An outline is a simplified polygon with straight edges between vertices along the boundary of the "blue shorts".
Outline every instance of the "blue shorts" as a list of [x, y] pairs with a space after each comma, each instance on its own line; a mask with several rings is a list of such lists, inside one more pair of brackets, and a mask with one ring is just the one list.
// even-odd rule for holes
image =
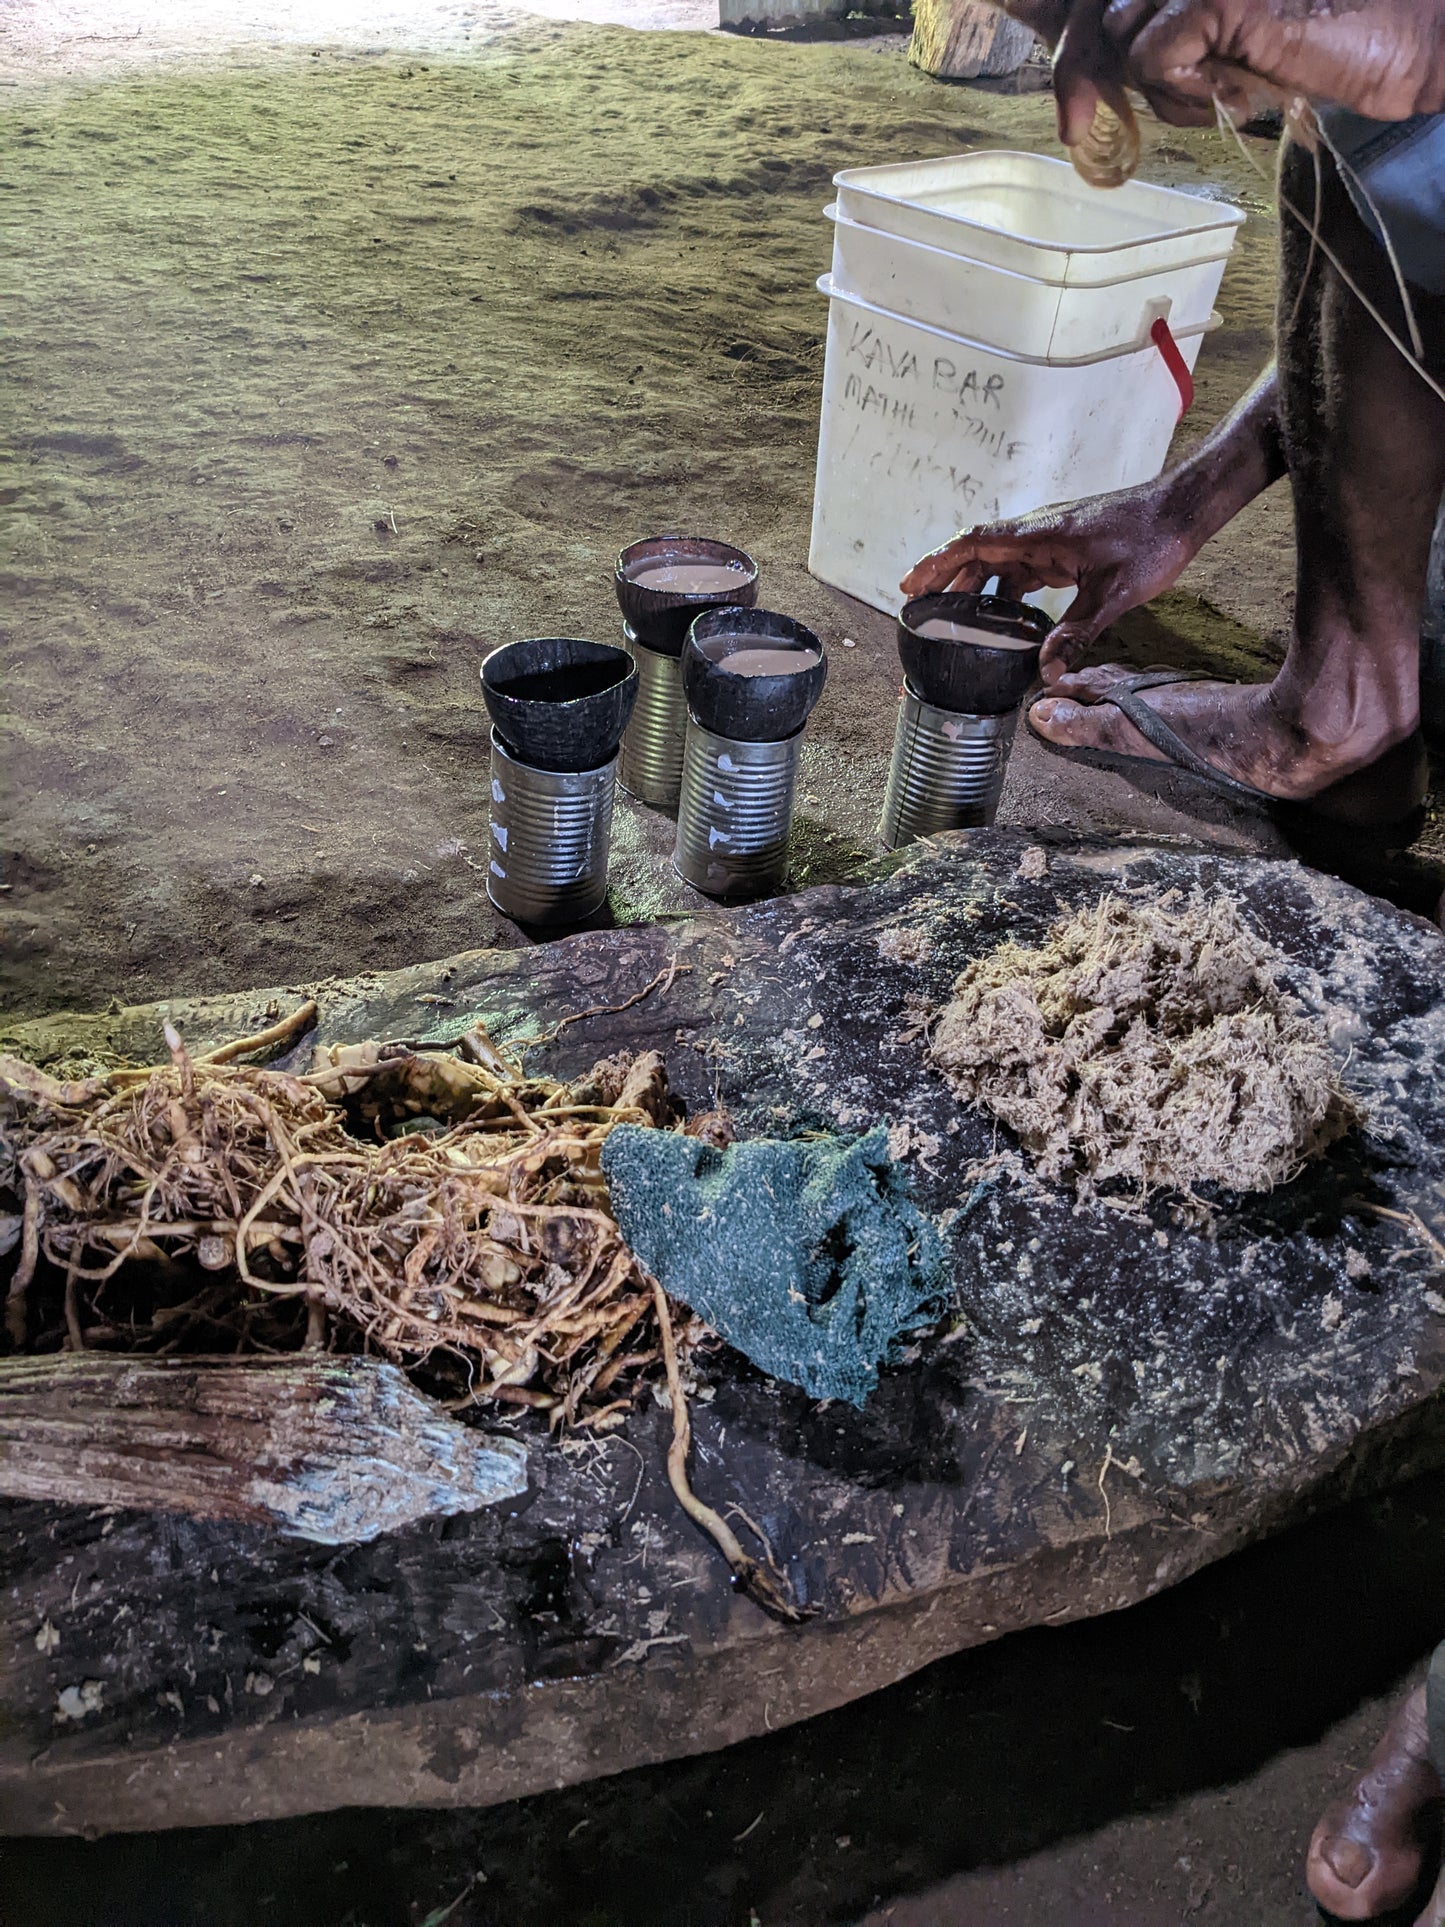
[[1320, 106], [1316, 116], [1341, 166], [1342, 178], [1366, 226], [1383, 245], [1383, 231], [1387, 233], [1401, 272], [1408, 281], [1432, 293], [1445, 293], [1445, 114], [1419, 115], [1400, 122], [1375, 122], [1338, 106]]

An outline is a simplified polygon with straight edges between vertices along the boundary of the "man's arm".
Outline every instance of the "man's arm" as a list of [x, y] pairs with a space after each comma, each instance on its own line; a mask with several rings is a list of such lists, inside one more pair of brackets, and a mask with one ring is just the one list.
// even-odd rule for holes
[[1170, 587], [1205, 543], [1247, 503], [1286, 473], [1279, 419], [1277, 377], [1271, 367], [1219, 425], [1175, 467], [1150, 483], [965, 531], [921, 560], [900, 586], [909, 597], [945, 588], [976, 592], [997, 575], [1003, 595], [1019, 597], [1044, 587], [1077, 587], [1076, 599], [1044, 644], [1043, 667], [1055, 675], [1075, 662], [1098, 636], [1121, 615]]
[[1160, 481], [1165, 485], [1167, 512], [1191, 530], [1200, 549], [1246, 505], [1287, 473], [1280, 421], [1277, 368], [1272, 363], [1230, 413]]

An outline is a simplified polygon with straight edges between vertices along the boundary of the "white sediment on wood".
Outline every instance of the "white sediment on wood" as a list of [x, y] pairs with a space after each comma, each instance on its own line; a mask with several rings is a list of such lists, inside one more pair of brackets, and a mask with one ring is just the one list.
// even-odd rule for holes
[[393, 1366], [369, 1358], [291, 1357], [269, 1360], [121, 1359], [92, 1354], [10, 1358], [0, 1361], [0, 1495], [91, 1507], [106, 1505], [272, 1525], [286, 1535], [322, 1544], [358, 1543], [430, 1517], [470, 1512], [526, 1491], [526, 1449], [511, 1439], [489, 1436], [449, 1419]]

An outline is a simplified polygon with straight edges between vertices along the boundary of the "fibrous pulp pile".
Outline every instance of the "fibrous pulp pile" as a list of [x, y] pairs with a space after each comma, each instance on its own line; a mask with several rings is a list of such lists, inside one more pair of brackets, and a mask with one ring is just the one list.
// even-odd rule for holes
[[1323, 1028], [1276, 982], [1276, 956], [1245, 923], [1229, 897], [1172, 892], [1156, 904], [1111, 895], [1056, 925], [1036, 950], [1008, 942], [961, 973], [933, 1031], [932, 1056], [960, 1096], [989, 1110], [1014, 1131], [1048, 1179], [1073, 1181], [1086, 1193], [1113, 1179], [1140, 1190], [1190, 1191], [1204, 1183], [1242, 1192], [1270, 1190], [1359, 1121], [1362, 1109], [1343, 1084]]

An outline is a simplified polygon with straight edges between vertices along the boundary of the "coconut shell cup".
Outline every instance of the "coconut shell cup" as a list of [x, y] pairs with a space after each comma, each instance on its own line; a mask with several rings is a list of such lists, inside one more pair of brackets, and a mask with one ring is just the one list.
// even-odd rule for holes
[[[682, 678], [690, 715], [705, 730], [733, 741], [774, 742], [786, 740], [803, 727], [826, 682], [827, 664], [821, 640], [803, 624], [783, 614], [753, 608], [729, 607], [707, 611], [694, 619], [682, 655]], [[806, 668], [778, 674], [748, 675], [729, 672], [726, 657], [714, 661], [702, 646], [721, 636], [736, 638], [738, 647], [767, 646], [801, 654], [815, 653], [817, 660]]]
[[[675, 657], [681, 654], [691, 622], [701, 611], [718, 606], [753, 607], [758, 593], [758, 566], [740, 549], [708, 538], [668, 535], [645, 539], [622, 549], [616, 565], [615, 590], [625, 620], [643, 645]], [[652, 567], [709, 563], [725, 568], [734, 580], [716, 589], [691, 591], [647, 586], [635, 578]]]
[[600, 767], [615, 754], [637, 698], [639, 679], [632, 657], [619, 646], [572, 638], [534, 638], [508, 644], [488, 656], [480, 669], [485, 706], [505, 747], [515, 758], [535, 768], [554, 771], [580, 771]]
[[[904, 605], [897, 623], [898, 652], [906, 677], [923, 700], [942, 709], [974, 715], [998, 715], [1017, 707], [1037, 678], [1040, 648], [1055, 623], [1044, 611], [1003, 597], [963, 592], [938, 592], [913, 599]], [[977, 641], [922, 637], [916, 631], [934, 619], [960, 624], [1026, 643], [1028, 647], [991, 647]]]

